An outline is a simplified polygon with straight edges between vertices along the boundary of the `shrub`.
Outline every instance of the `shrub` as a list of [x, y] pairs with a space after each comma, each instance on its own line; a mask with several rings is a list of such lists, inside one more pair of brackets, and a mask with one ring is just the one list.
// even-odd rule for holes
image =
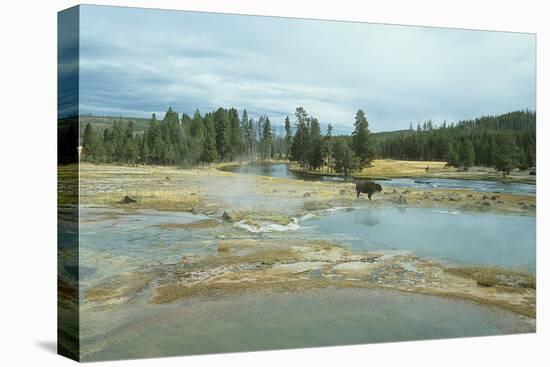
[[492, 287], [496, 285], [497, 283], [495, 276], [488, 274], [482, 274], [484, 273], [480, 274], [476, 277], [476, 281], [479, 286], [488, 287]]

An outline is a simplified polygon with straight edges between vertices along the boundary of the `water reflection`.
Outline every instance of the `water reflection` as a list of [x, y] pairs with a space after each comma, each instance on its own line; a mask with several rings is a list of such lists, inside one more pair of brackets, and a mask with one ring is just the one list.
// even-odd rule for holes
[[355, 213], [354, 211], [354, 219], [356, 224], [359, 224], [367, 226], [374, 226], [380, 224], [380, 218], [375, 214], [371, 212], [360, 211], [356, 211]]

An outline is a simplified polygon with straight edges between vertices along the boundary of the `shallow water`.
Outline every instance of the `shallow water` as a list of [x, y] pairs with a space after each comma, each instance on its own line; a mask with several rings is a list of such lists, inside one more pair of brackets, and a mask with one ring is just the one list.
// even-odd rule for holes
[[473, 180], [466, 180], [439, 178], [409, 179], [407, 178], [399, 178], [386, 181], [381, 181], [380, 183], [386, 186], [397, 187], [405, 187], [425, 190], [436, 189], [460, 189], [483, 192], [498, 193], [507, 193], [527, 195], [532, 196], [536, 195], [536, 185], [517, 183], [506, 183], [495, 181]]
[[341, 242], [351, 248], [359, 250], [409, 250], [416, 254], [471, 265], [494, 265], [530, 271], [535, 271], [536, 233], [536, 219], [532, 216], [509, 215], [479, 212], [470, 212], [451, 210], [438, 210], [426, 208], [382, 208], [370, 209], [366, 208], [349, 211], [337, 211], [327, 215], [316, 216], [301, 222], [302, 226], [329, 239]]
[[[415, 254], [453, 263], [469, 265], [493, 265], [535, 272], [536, 235], [536, 217], [529, 216], [423, 208], [364, 208], [352, 210], [336, 210], [309, 215], [298, 219], [297, 223], [282, 227], [280, 231], [273, 225], [267, 224], [247, 230], [246, 226], [218, 220], [219, 225], [205, 229], [163, 228], [163, 224], [177, 225], [202, 220], [209, 217], [187, 213], [163, 212], [151, 210], [128, 211], [83, 207], [81, 211], [80, 242], [80, 276], [84, 287], [125, 271], [138, 271], [144, 268], [180, 262], [182, 256], [205, 252], [216, 252], [220, 234], [226, 238], [261, 237], [274, 237], [278, 239], [317, 239], [328, 240], [355, 250], [366, 251], [389, 250], [410, 251]], [[67, 268], [67, 272], [75, 271]]]
[[[504, 183], [496, 181], [474, 180], [467, 180], [440, 178], [420, 178], [416, 179], [400, 178], [388, 180], [376, 181], [383, 186], [397, 187], [404, 188], [404, 187], [429, 190], [430, 189], [460, 189], [484, 192], [497, 193], [507, 193], [527, 195], [536, 195], [536, 185], [517, 183]], [[312, 175], [305, 173], [289, 171], [287, 164], [274, 164], [272, 165], [256, 165], [232, 166], [224, 168], [225, 171], [247, 174], [311, 181], [323, 181], [346, 182], [343, 177], [319, 175]], [[354, 180], [350, 178], [347, 182], [351, 182]]]
[[104, 325], [109, 329], [92, 337], [83, 336], [82, 343], [84, 360], [93, 360], [149, 357], [291, 348], [443, 338], [479, 336], [534, 332], [534, 322], [524, 317], [462, 301], [439, 297], [369, 289], [354, 290], [342, 289], [325, 289], [299, 294], [249, 294], [213, 300], [190, 300], [167, 305], [135, 304], [127, 306], [125, 312], [82, 312], [82, 325]]
[[[84, 360], [113, 359], [303, 347], [519, 333], [534, 331], [534, 321], [508, 312], [453, 299], [373, 289], [328, 289], [297, 294], [249, 294], [212, 299], [192, 299], [165, 305], [150, 304], [152, 288], [146, 288], [127, 303], [91, 309], [86, 303], [80, 313], [81, 346]], [[205, 219], [199, 215], [149, 210], [130, 211], [85, 207], [81, 211], [80, 284], [83, 292], [113, 276], [165, 266], [180, 261], [182, 256], [203, 252], [217, 252], [218, 236], [240, 238], [249, 236], [332, 240], [354, 249], [407, 249], [423, 255], [472, 263], [492, 263], [494, 258], [501, 265], [517, 266], [534, 263], [534, 218], [477, 213], [443, 213], [422, 209], [389, 209], [342, 211], [337, 210], [324, 215], [302, 218], [296, 230], [283, 232], [251, 233], [220, 220], [218, 227], [199, 229], [158, 227], [164, 224], [183, 224]]]
[[177, 225], [190, 223], [209, 218], [202, 215], [196, 215], [185, 212], [166, 212], [151, 210], [126, 211], [113, 209], [82, 207], [81, 212], [80, 237], [80, 267], [94, 269], [93, 274], [84, 277], [81, 270], [81, 277], [84, 287], [90, 283], [127, 271], [139, 270], [145, 267], [178, 262], [184, 256], [212, 250], [216, 248], [215, 237], [223, 232], [223, 227], [203, 230], [199, 229], [192, 230], [177, 228], [172, 229], [162, 228], [163, 224]]

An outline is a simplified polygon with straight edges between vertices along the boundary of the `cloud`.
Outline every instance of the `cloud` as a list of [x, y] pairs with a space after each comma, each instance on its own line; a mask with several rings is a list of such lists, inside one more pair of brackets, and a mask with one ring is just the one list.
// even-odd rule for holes
[[337, 132], [349, 132], [353, 127], [353, 118], [357, 109], [365, 109], [373, 131], [401, 129], [422, 120], [448, 121], [535, 107], [535, 36], [528, 34], [460, 30], [262, 17], [91, 6], [83, 6], [81, 13], [80, 95], [82, 112], [105, 114], [149, 116], [152, 112], [161, 113], [171, 106], [178, 111], [191, 114], [197, 108], [205, 112], [221, 106], [247, 110], [255, 117], [265, 113], [278, 125], [300, 105], [323, 123], [333, 123]]

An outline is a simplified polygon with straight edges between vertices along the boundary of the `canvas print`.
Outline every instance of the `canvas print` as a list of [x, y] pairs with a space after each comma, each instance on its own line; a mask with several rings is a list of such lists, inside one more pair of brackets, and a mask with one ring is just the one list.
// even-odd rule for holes
[[80, 361], [90, 361], [483, 336], [535, 332], [536, 322], [536, 38], [534, 34], [84, 5], [59, 12], [58, 118], [58, 351], [63, 355]]

